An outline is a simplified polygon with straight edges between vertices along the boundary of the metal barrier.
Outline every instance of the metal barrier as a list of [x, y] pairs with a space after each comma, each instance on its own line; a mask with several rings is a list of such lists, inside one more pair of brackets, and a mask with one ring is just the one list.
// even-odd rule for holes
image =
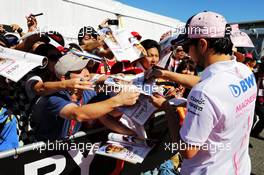
[[[95, 154], [96, 148], [99, 148], [98, 140], [103, 142], [107, 140], [107, 135], [110, 131], [105, 128], [100, 128], [96, 129], [93, 129], [87, 132], [79, 132], [65, 140], [50, 142], [39, 142], [27, 145], [16, 149], [0, 152], [0, 175], [27, 175], [50, 174], [58, 174], [67, 175], [71, 174], [76, 175], [110, 174], [115, 167], [116, 159], [106, 157]], [[172, 155], [168, 152], [164, 151], [164, 142], [170, 141], [167, 128], [167, 121], [161, 117], [155, 117], [148, 122], [145, 127], [150, 138], [158, 138], [162, 141], [149, 154], [141, 165], [126, 163], [125, 164], [122, 174], [129, 174], [134, 171], [134, 175], [156, 167]], [[48, 146], [52, 143], [53, 145], [51, 150]], [[62, 148], [56, 145], [62, 145]], [[79, 143], [82, 147], [77, 146]], [[75, 148], [70, 146], [75, 145]]]

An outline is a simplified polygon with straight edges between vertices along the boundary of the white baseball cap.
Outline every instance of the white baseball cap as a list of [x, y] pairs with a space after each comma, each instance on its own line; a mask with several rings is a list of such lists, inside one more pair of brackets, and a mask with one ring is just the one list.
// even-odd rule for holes
[[58, 79], [59, 77], [59, 80], [62, 76], [66, 75], [67, 72], [72, 71], [76, 71], [81, 70], [85, 68], [89, 60], [90, 59], [82, 58], [84, 57], [79, 57], [73, 54], [68, 53], [68, 54], [65, 55], [61, 57], [55, 65], [55, 73]]

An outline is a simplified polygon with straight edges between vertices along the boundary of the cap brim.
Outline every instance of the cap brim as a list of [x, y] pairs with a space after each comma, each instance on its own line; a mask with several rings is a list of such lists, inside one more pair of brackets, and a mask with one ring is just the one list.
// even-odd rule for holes
[[249, 47], [253, 48], [255, 47], [252, 41], [248, 35], [246, 33], [239, 30], [237, 31], [231, 32], [231, 36], [230, 37], [232, 42], [235, 48], [236, 47]]
[[234, 24], [230, 25], [232, 29], [231, 32], [230, 38], [235, 48], [236, 47], [254, 47], [254, 45], [252, 41], [248, 35], [248, 34], [244, 32], [239, 29], [239, 25], [237, 24]]
[[81, 70], [85, 68], [89, 60], [87, 59], [85, 59], [85, 60], [75, 55], [71, 54], [67, 54], [63, 56], [62, 56], [55, 65], [55, 72], [58, 79], [59, 77], [59, 79], [68, 72], [74, 71], [78, 71]]
[[187, 35], [185, 34], [180, 34], [177, 38], [171, 41], [171, 44], [174, 45], [182, 45], [186, 43], [189, 39]]

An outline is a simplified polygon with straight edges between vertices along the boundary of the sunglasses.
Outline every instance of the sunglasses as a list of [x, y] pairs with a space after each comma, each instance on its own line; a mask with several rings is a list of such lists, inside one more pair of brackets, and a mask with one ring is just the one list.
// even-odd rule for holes
[[197, 45], [197, 44], [199, 40], [197, 39], [191, 39], [187, 40], [187, 41], [183, 43], [182, 48], [183, 46], [183, 50], [185, 53], [189, 53], [190, 46], [193, 45]]

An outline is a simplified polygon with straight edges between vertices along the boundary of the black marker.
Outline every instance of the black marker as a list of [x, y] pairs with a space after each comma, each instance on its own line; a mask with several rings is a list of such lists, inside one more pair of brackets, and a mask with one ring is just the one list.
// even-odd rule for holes
[[36, 17], [39, 16], [43, 15], [43, 13], [39, 13], [37, 14], [31, 14], [30, 16]]

